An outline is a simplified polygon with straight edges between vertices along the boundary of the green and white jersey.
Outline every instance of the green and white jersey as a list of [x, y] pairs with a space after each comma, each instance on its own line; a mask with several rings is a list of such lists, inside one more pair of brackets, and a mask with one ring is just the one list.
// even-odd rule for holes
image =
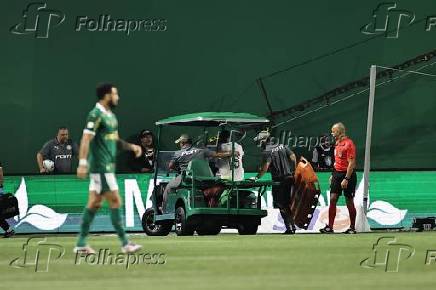
[[84, 134], [91, 134], [95, 136], [91, 142], [88, 159], [89, 165], [89, 173], [114, 173], [116, 168], [117, 143], [119, 138], [118, 131], [118, 122], [116, 117], [112, 112], [105, 109], [101, 104], [97, 103], [94, 109], [88, 114], [86, 127], [84, 130]]

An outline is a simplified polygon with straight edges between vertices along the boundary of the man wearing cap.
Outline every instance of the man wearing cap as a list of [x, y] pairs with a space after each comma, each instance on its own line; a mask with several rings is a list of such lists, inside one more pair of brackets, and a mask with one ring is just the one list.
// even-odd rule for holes
[[142, 130], [138, 136], [138, 142], [142, 149], [142, 154], [138, 159], [132, 153], [129, 164], [132, 171], [140, 173], [148, 173], [153, 171], [154, 167], [155, 148], [154, 147], [154, 136], [152, 132], [148, 130]]
[[285, 234], [295, 234], [295, 227], [290, 208], [291, 194], [294, 182], [294, 178], [293, 178], [296, 166], [296, 156], [289, 148], [289, 147], [282, 144], [272, 144], [269, 132], [263, 131], [258, 134], [254, 141], [259, 142], [263, 149], [262, 156], [262, 164], [259, 173], [251, 179], [256, 180], [260, 179], [268, 170], [270, 170], [273, 182], [279, 182], [279, 185], [273, 185], [272, 190], [274, 208], [279, 208], [282, 217], [286, 228]]
[[[231, 156], [232, 152], [215, 152], [208, 149], [198, 148], [194, 146], [192, 140], [190, 136], [186, 134], [182, 134], [176, 141], [175, 139], [175, 144], [179, 144], [180, 150], [175, 152], [169, 164], [169, 169], [180, 173], [185, 170], [188, 166], [189, 162], [195, 159], [201, 159], [206, 160], [210, 158], [225, 158]], [[171, 190], [176, 189], [180, 184], [182, 180], [182, 175], [179, 175], [168, 183], [164, 191], [163, 196], [163, 201], [162, 212], [165, 213], [166, 209], [168, 194]], [[235, 155], [238, 156], [238, 152], [235, 152]]]
[[77, 159], [78, 153], [78, 148], [77, 144], [72, 141], [69, 137], [69, 133], [68, 128], [63, 126], [58, 129], [57, 137], [45, 143], [41, 150], [37, 154], [37, 162], [39, 169], [40, 173], [48, 173], [43, 164], [43, 160], [49, 159], [54, 162], [54, 174], [65, 174], [73, 172], [73, 157]]

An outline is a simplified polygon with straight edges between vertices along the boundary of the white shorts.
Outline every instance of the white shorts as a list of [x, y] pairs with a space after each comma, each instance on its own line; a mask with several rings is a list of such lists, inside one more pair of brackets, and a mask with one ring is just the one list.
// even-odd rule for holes
[[110, 191], [116, 191], [119, 189], [118, 186], [115, 174], [113, 173], [91, 173], [90, 176], [90, 180], [89, 191], [94, 191], [98, 194], [104, 193]]

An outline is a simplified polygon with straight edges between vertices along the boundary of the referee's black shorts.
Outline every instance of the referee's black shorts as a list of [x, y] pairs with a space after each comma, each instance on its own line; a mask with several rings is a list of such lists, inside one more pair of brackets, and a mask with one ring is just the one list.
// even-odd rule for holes
[[341, 172], [333, 170], [332, 174], [332, 178], [330, 186], [330, 193], [336, 193], [340, 196], [343, 192], [344, 196], [349, 197], [354, 197], [357, 183], [357, 177], [356, 172], [353, 172], [348, 182], [348, 185], [346, 189], [342, 189], [341, 184], [341, 183], [344, 179], [346, 175], [346, 170], [345, 172]]

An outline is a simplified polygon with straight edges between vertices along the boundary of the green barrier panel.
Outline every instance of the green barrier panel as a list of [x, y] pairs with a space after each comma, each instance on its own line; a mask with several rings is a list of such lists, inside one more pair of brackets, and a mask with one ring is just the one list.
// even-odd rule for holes
[[[31, 176], [15, 177], [5, 177], [5, 191], [15, 193], [20, 205], [20, 216], [7, 220], [13, 225], [18, 233], [63, 232], [78, 232], [80, 225], [81, 214], [87, 201], [88, 181], [78, 179], [74, 176]], [[368, 213], [368, 221], [372, 227], [411, 227], [414, 217], [436, 216], [436, 172], [371, 172], [370, 206]], [[150, 195], [152, 188], [150, 181], [153, 175], [147, 174], [122, 174], [117, 177], [123, 204], [122, 210], [124, 223], [128, 231], [142, 231], [140, 218], [147, 207], [151, 206]], [[90, 230], [104, 232], [113, 230], [110, 220], [107, 205], [103, 205]], [[328, 205], [328, 181], [330, 173], [324, 172], [318, 174], [322, 190], [321, 205]], [[263, 205], [267, 208], [271, 203], [271, 197], [270, 192], [265, 198]], [[319, 212], [318, 208], [314, 215], [313, 222], [317, 219]], [[358, 173], [359, 184], [361, 182], [362, 174]], [[339, 205], [343, 205], [345, 200], [341, 199]], [[250, 172], [246, 177], [254, 176]], [[361, 186], [357, 191], [361, 191]]]

